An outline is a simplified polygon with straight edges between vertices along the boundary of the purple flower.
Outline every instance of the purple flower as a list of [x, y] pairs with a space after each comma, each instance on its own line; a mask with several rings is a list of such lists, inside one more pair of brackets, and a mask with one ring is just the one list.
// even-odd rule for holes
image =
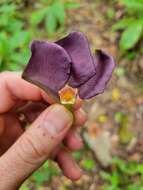
[[100, 50], [96, 50], [95, 54], [96, 55], [92, 56], [89, 46], [88, 41], [84, 34], [80, 32], [73, 32], [64, 38], [54, 43], [50, 42], [34, 40], [31, 45], [32, 54], [28, 64], [25, 69], [22, 76], [26, 80], [37, 85], [53, 96], [57, 100], [59, 100], [59, 96], [58, 91], [60, 90], [67, 84], [74, 88], [78, 88], [80, 98], [84, 99], [88, 99], [93, 97], [98, 94], [103, 92], [106, 86], [106, 85], [110, 78], [115, 65], [114, 61], [112, 57], [106, 53]]

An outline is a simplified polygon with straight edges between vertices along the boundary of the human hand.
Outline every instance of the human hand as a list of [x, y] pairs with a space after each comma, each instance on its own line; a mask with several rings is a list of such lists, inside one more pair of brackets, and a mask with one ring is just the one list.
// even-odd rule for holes
[[[63, 106], [58, 104], [54, 104], [53, 100], [44, 92], [36, 86], [33, 85], [21, 79], [20, 73], [5, 72], [0, 74], [0, 156], [0, 174], [1, 178], [0, 183], [1, 190], [14, 190], [20, 187], [24, 180], [28, 177], [46, 161], [47, 159], [52, 158], [56, 161], [62, 170], [64, 175], [73, 180], [79, 179], [81, 176], [81, 171], [80, 169], [70, 155], [68, 150], [73, 151], [80, 149], [82, 146], [82, 139], [77, 135], [76, 130], [77, 127], [84, 124], [86, 120], [86, 115], [81, 108], [81, 102], [79, 99], [74, 107], [75, 109], [74, 114], [75, 120], [73, 123], [73, 115]], [[21, 115], [24, 114], [26, 120], [30, 125], [27, 130], [24, 130], [23, 125], [23, 121], [19, 115]], [[53, 105], [47, 107], [48, 103]]]

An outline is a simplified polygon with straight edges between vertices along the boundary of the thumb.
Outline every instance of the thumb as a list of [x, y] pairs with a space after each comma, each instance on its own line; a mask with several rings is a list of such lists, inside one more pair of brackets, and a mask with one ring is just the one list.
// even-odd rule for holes
[[53, 151], [57, 146], [62, 141], [68, 130], [72, 124], [73, 119], [72, 115], [65, 107], [61, 105], [55, 104], [46, 109], [36, 120], [32, 125], [16, 142], [0, 159], [0, 174], [1, 178], [0, 183], [1, 190], [6, 190], [4, 189], [10, 190], [18, 188], [25, 179], [35, 170], [40, 167], [42, 163], [48, 159]]

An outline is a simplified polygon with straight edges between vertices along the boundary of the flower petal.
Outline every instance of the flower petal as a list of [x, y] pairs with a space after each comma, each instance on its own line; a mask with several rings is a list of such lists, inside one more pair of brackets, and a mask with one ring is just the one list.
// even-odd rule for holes
[[80, 32], [73, 32], [69, 34], [69, 35], [62, 39], [56, 42], [57, 44], [61, 46], [67, 51], [70, 56], [72, 60], [72, 64], [71, 75], [69, 82], [69, 84], [73, 87], [78, 87], [82, 84], [84, 83], [92, 77], [95, 73], [95, 68], [93, 63], [93, 59], [91, 54], [88, 41], [84, 34]]
[[58, 92], [67, 82], [69, 80], [71, 67], [71, 60], [69, 56], [65, 50], [57, 44], [48, 42], [35, 40], [32, 44], [31, 47], [32, 55], [27, 66], [26, 67], [22, 76], [24, 79], [30, 82], [35, 84], [43, 89], [56, 100], [59, 100]]
[[96, 75], [94, 76], [90, 79], [84, 84], [79, 88], [79, 94], [80, 98], [84, 99], [88, 99], [93, 97], [103, 92], [112, 74], [112, 72], [115, 66], [115, 63], [112, 57], [103, 51], [97, 49], [94, 57], [94, 61], [96, 69]]

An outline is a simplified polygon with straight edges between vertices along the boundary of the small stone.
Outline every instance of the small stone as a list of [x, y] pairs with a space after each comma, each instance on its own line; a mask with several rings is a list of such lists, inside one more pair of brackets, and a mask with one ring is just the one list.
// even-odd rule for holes
[[109, 166], [111, 161], [111, 140], [109, 132], [105, 131], [101, 131], [100, 129], [100, 132], [96, 135], [92, 136], [87, 133], [84, 133], [84, 136], [85, 140], [90, 147], [92, 149], [95, 154], [95, 155], [102, 166], [105, 167]]
[[67, 178], [64, 176], [62, 176], [62, 181], [65, 186], [69, 186], [72, 185], [72, 181]]
[[96, 184], [92, 184], [89, 189], [89, 190], [93, 190], [97, 189], [96, 186]]

